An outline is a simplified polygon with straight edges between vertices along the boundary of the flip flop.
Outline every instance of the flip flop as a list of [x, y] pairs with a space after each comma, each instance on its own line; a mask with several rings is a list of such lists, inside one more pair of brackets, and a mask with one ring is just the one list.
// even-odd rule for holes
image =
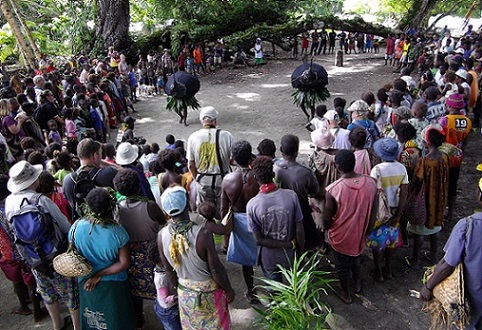
[[11, 311], [12, 314], [23, 315], [31, 315], [32, 313], [32, 311], [28, 308], [25, 310], [20, 307], [17, 307]]
[[346, 304], [351, 304], [353, 303], [353, 299], [350, 295], [348, 299], [341, 294], [337, 291], [335, 291], [335, 295]]

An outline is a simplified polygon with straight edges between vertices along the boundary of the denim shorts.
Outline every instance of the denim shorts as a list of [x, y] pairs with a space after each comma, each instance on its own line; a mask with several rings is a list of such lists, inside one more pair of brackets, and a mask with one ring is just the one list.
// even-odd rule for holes
[[175, 305], [169, 308], [165, 308], [161, 307], [156, 299], [154, 302], [154, 311], [157, 317], [163, 326], [165, 330], [182, 330], [179, 313], [178, 305]]

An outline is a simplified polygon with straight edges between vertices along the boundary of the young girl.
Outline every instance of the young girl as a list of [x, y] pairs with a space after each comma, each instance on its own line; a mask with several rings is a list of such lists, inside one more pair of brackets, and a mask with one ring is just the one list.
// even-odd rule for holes
[[74, 110], [71, 108], [67, 108], [64, 110], [65, 124], [65, 134], [68, 140], [73, 140], [77, 141], [78, 139], [76, 126], [74, 122]]
[[62, 193], [56, 190], [55, 183], [55, 179], [49, 172], [45, 171], [40, 174], [39, 179], [39, 185], [36, 191], [45, 195], [51, 199], [58, 207], [62, 213], [68, 220], [72, 224], [73, 222], [71, 218], [72, 210], [69, 203], [65, 197]]
[[48, 134], [47, 139], [48, 144], [55, 142], [61, 144], [62, 146], [62, 138], [60, 134], [57, 129], [57, 123], [54, 119], [50, 120], [47, 123], [49, 130]]
[[428, 108], [426, 103], [422, 101], [418, 101], [413, 104], [412, 109], [412, 114], [413, 118], [408, 119], [408, 121], [416, 130], [416, 139], [417, 147], [421, 150], [423, 150], [423, 145], [421, 135], [422, 130], [429, 125], [429, 121], [425, 117]]
[[170, 330], [182, 330], [179, 313], [176, 291], [170, 282], [164, 268], [158, 265], [154, 269], [154, 281], [157, 293], [157, 297], [154, 303], [154, 312], [165, 329]]
[[[401, 164], [397, 161], [399, 150], [398, 142], [394, 139], [389, 137], [377, 140], [374, 144], [373, 149], [377, 155], [383, 162], [373, 167], [371, 171], [371, 176], [377, 180], [377, 184], [384, 192], [387, 196], [388, 203], [390, 208], [391, 218], [383, 224], [382, 219], [377, 219], [373, 230], [367, 239], [367, 246], [372, 249], [375, 266], [375, 280], [379, 282], [392, 278], [391, 266], [392, 252], [394, 248], [398, 246], [399, 226], [399, 222], [403, 211], [405, 207], [408, 191], [408, 176], [405, 166]], [[384, 256], [385, 258], [385, 264], [383, 268], [381, 263]]]
[[62, 185], [64, 177], [73, 172], [72, 165], [72, 157], [70, 153], [66, 151], [62, 151], [56, 155], [55, 160], [56, 158], [56, 163], [59, 169], [53, 176], [57, 181], [58, 184]]
[[441, 103], [442, 102], [451, 95], [457, 93], [458, 93], [458, 87], [456, 83], [455, 82], [456, 77], [455, 72], [451, 71], [447, 71], [444, 76], [444, 80], [445, 84], [444, 89], [443, 88], [441, 95], [445, 98], [441, 99]]

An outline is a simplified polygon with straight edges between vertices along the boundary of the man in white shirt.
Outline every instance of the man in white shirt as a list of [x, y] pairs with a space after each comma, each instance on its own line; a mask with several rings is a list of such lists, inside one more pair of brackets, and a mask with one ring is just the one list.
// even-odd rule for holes
[[323, 117], [326, 121], [331, 134], [335, 137], [335, 139], [332, 145], [332, 149], [346, 149], [350, 150], [352, 146], [351, 145], [348, 138], [350, 131], [339, 127], [339, 118], [338, 113], [334, 110], [330, 110], [325, 113]]

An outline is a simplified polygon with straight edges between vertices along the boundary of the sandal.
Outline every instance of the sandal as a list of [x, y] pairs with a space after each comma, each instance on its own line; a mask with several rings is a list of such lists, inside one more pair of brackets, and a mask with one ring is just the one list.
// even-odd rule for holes
[[430, 253], [429, 251], [425, 251], [423, 254], [423, 256], [426, 260], [427, 261], [431, 263], [432, 264], [436, 264], [437, 262], [432, 258]]
[[27, 306], [27, 309], [22, 309], [22, 307], [15, 307], [11, 312], [12, 314], [23, 315], [31, 315], [32, 313], [32, 312]]
[[335, 295], [346, 304], [351, 304], [353, 303], [353, 299], [349, 294], [348, 298], [346, 297], [342, 294], [337, 291], [335, 291]]
[[422, 269], [422, 267], [418, 264], [413, 264], [412, 258], [408, 256], [407, 255], [404, 259], [407, 266], [407, 270], [404, 272], [408, 273], [411, 270], [418, 271]]
[[258, 304], [260, 302], [256, 295], [256, 291], [254, 289], [250, 294], [249, 291], [246, 291], [245, 293], [245, 297], [250, 304]]

